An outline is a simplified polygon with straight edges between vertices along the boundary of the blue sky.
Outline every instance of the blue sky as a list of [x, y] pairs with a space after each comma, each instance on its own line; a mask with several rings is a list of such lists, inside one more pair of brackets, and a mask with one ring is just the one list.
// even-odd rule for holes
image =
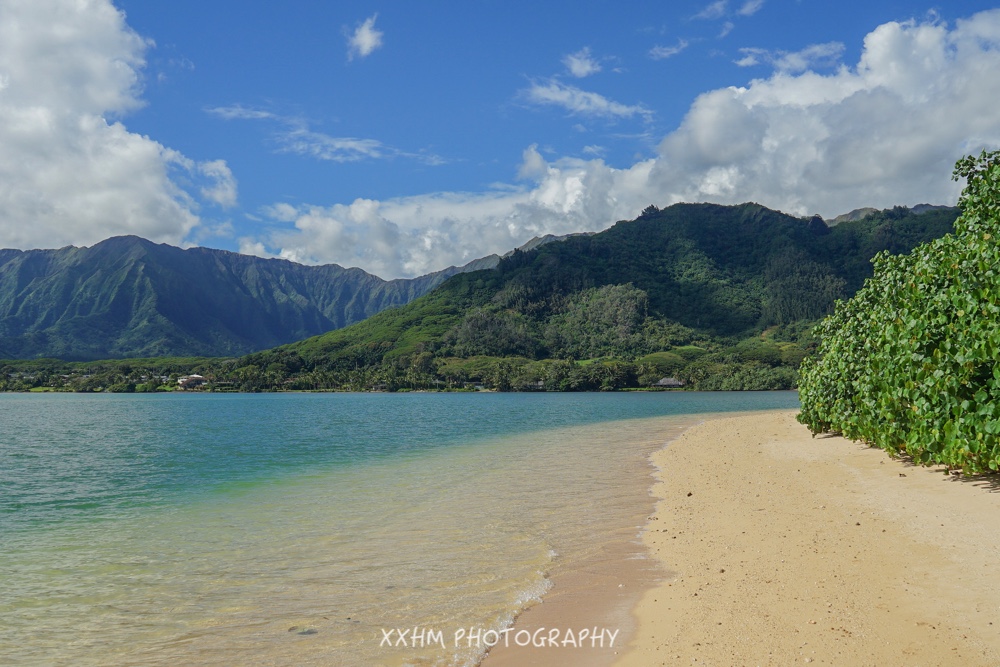
[[964, 153], [1000, 147], [1000, 10], [985, 2], [821, 2], [814, 0], [736, 0], [661, 2], [311, 2], [95, 0], [0, 0], [0, 246], [26, 248], [89, 244], [126, 232], [177, 245], [203, 245], [306, 262], [359, 266], [385, 278], [418, 275], [522, 244], [537, 234], [601, 230], [651, 204], [665, 206], [678, 201], [756, 202], [794, 214], [833, 216], [858, 207], [954, 202], [960, 186], [950, 180], [952, 164]]

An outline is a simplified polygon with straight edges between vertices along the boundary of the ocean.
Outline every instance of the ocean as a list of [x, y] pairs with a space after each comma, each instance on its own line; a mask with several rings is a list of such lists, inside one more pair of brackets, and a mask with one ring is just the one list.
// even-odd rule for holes
[[475, 665], [487, 650], [483, 632], [503, 630], [524, 609], [540, 600], [562, 568], [578, 567], [624, 533], [636, 541], [652, 505], [650, 455], [686, 427], [712, 413], [798, 407], [795, 392], [712, 393], [662, 392], [581, 394], [180, 394], [146, 395], [0, 394], [0, 664], [16, 666], [449, 665]]

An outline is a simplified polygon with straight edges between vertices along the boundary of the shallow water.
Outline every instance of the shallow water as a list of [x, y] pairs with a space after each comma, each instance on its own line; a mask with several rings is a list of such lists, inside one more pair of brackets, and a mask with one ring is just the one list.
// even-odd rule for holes
[[[269, 665], [474, 664], [486, 646], [453, 641], [458, 629], [500, 629], [548, 589], [548, 574], [597, 553], [622, 525], [635, 525], [648, 507], [649, 454], [701, 413], [795, 407], [794, 393], [713, 394], [654, 393], [646, 394], [183, 395], [151, 396], [1, 395], [0, 408], [0, 665]], [[446, 645], [398, 645], [401, 628], [438, 630]]]

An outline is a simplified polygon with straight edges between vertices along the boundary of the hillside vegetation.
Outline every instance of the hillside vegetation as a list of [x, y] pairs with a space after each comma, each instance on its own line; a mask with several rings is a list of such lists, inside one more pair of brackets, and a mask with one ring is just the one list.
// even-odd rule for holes
[[51, 357], [74, 360], [134, 357], [240, 355], [298, 340], [357, 322], [390, 307], [402, 305], [424, 294], [461, 269], [454, 268], [412, 280], [384, 280], [356, 268], [348, 269], [335, 265], [311, 266], [203, 248], [185, 250], [133, 237], [116, 237], [87, 248], [68, 247], [57, 250], [0, 250], [0, 359]]
[[797, 367], [810, 345], [809, 328], [840, 300], [853, 294], [871, 274], [871, 258], [879, 252], [900, 253], [951, 230], [957, 210], [934, 210], [917, 216], [901, 207], [829, 228], [821, 219], [803, 220], [756, 205], [679, 204], [662, 210], [649, 206], [637, 220], [620, 222], [605, 232], [510, 255], [496, 269], [455, 275], [431, 293], [406, 306], [388, 310], [355, 325], [238, 360], [222, 372], [242, 388], [408, 388], [455, 387], [471, 382], [501, 389], [606, 389], [645, 386], [669, 375], [701, 389], [769, 389], [794, 387]]
[[978, 155], [957, 162], [954, 177], [968, 181], [959, 203], [962, 213], [952, 234], [916, 247], [910, 255], [877, 255], [873, 277], [853, 298], [838, 305], [834, 313], [817, 328], [821, 340], [816, 355], [803, 363], [800, 390], [802, 409], [799, 419], [814, 432], [836, 431], [898, 454], [903, 452], [922, 464], [941, 464], [970, 473], [1000, 469], [1000, 247], [1000, 152]]
[[[202, 374], [210, 390], [359, 390], [456, 389], [475, 385], [502, 390], [606, 390], [649, 386], [667, 377], [698, 389], [782, 389], [796, 386], [798, 365], [815, 343], [809, 332], [818, 319], [831, 312], [835, 301], [852, 295], [872, 273], [870, 259], [879, 252], [900, 253], [950, 232], [957, 209], [933, 210], [917, 215], [904, 207], [879, 212], [829, 228], [821, 219], [800, 219], [753, 204], [734, 206], [682, 203], [662, 210], [649, 206], [637, 220], [624, 221], [599, 234], [575, 236], [509, 255], [494, 269], [459, 274], [408, 305], [388, 309], [351, 326], [243, 357], [112, 361], [70, 364], [52, 360], [9, 362], [0, 369], [0, 389], [153, 390], [174, 386], [184, 374]], [[269, 261], [248, 259], [242, 275], [252, 274], [267, 294], [292, 292], [290, 278], [263, 277]], [[175, 304], [207, 320], [236, 309], [232, 304], [200, 301], [195, 297]], [[140, 270], [124, 263], [119, 271], [140, 282], [151, 270], [147, 261]], [[204, 252], [217, 265], [232, 254]], [[298, 298], [274, 299], [277, 309]], [[122, 312], [135, 313], [133, 300]], [[184, 283], [194, 296], [196, 285]]]

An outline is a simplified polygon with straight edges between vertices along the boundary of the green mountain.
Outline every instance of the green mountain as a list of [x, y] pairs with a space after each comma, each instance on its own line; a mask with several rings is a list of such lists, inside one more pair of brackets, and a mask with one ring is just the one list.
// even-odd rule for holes
[[68, 247], [56, 250], [0, 250], [0, 358], [19, 359], [50, 357], [72, 360], [169, 356], [236, 356], [306, 338], [355, 323], [385, 309], [404, 304], [429, 291], [456, 272], [495, 265], [499, 258], [492, 256], [460, 268], [453, 268], [411, 280], [384, 280], [354, 267], [347, 269], [336, 265], [306, 266], [283, 260], [260, 258], [204, 248], [182, 249], [134, 237], [115, 237], [87, 248]]
[[[405, 306], [385, 311], [358, 324], [245, 358], [224, 372], [243, 388], [262, 388], [277, 377], [305, 388], [376, 385], [389, 387], [430, 386], [462, 380], [483, 380], [498, 387], [567, 387], [566, 382], [551, 380], [556, 369], [600, 358], [594, 373], [632, 373], [620, 382], [644, 383], [635, 374], [651, 377], [673, 372], [704, 388], [744, 388], [789, 385], [809, 342], [807, 332], [813, 322], [831, 312], [835, 301], [853, 295], [872, 274], [871, 259], [877, 252], [901, 253], [950, 231], [959, 210], [931, 208], [919, 215], [901, 206], [831, 227], [818, 217], [803, 220], [757, 205], [680, 204], [661, 210], [651, 206], [636, 220], [620, 222], [600, 234], [579, 236], [506, 256], [495, 269], [454, 275], [434, 291]], [[512, 386], [498, 376], [519, 378]], [[589, 380], [576, 388], [596, 388]], [[631, 366], [610, 368], [617, 361]]]

